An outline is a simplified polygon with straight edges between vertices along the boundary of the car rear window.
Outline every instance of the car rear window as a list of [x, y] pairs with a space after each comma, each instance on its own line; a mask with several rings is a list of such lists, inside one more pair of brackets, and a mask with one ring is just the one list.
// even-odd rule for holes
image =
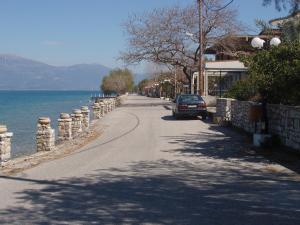
[[179, 102], [182, 103], [198, 102], [202, 100], [203, 99], [199, 96], [195, 95], [183, 95], [179, 97]]

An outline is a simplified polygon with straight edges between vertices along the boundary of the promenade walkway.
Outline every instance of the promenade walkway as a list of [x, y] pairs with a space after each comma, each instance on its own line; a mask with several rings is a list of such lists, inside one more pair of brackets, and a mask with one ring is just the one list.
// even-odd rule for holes
[[186, 224], [220, 224], [225, 225], [244, 224], [279, 224], [300, 224], [300, 180], [298, 175], [253, 153], [247, 142], [246, 138], [231, 130], [199, 120], [173, 120], [166, 101], [138, 96], [129, 96], [124, 106], [117, 109], [103, 119], [104, 131], [101, 137], [69, 156], [45, 163], [16, 175], [0, 177], [0, 224]]

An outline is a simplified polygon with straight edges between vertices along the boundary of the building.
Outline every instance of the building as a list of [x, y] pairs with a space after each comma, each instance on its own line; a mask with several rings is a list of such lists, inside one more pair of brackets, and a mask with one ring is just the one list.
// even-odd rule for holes
[[[243, 63], [237, 60], [225, 60], [221, 61], [209, 61], [205, 63], [204, 84], [204, 95], [221, 96], [228, 91], [229, 88], [237, 81], [241, 79], [246, 76], [247, 68]], [[192, 93], [196, 93], [195, 87], [198, 80], [198, 71], [194, 75], [194, 79], [192, 79], [192, 86], [193, 87]]]
[[283, 25], [284, 23], [294, 21], [300, 20], [300, 10], [298, 10], [296, 11], [290, 15], [285, 17], [278, 18], [270, 20], [269, 23], [273, 26], [279, 27]]
[[[287, 22], [294, 21], [300, 21], [300, 12], [299, 10], [286, 17], [279, 18], [268, 21], [273, 27], [262, 31], [257, 35], [238, 35], [230, 37], [226, 37], [218, 43], [206, 49], [205, 54], [213, 55], [216, 61], [208, 61], [205, 63], [204, 84], [204, 94], [207, 95], [217, 96], [221, 96], [237, 81], [245, 77], [247, 73], [247, 69], [242, 62], [238, 60], [240, 54], [253, 54], [256, 50], [251, 46], [251, 42], [254, 37], [258, 37], [264, 40], [268, 43], [274, 37], [282, 37], [282, 25]], [[195, 93], [199, 90], [195, 90], [195, 86], [198, 87], [199, 85], [198, 73], [194, 73], [194, 76], [192, 80], [192, 93]]]

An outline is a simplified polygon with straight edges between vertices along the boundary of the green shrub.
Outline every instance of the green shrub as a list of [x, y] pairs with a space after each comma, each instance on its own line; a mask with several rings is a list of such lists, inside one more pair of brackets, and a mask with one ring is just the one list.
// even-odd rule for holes
[[257, 90], [254, 85], [251, 81], [250, 79], [246, 79], [238, 81], [232, 86], [232, 87], [225, 95], [224, 97], [233, 98], [237, 99], [238, 100], [245, 101], [249, 100], [255, 96], [257, 92]]
[[286, 43], [276, 47], [272, 47], [266, 50], [260, 50], [255, 55], [244, 57], [242, 60], [248, 68], [248, 76], [245, 80], [238, 82], [228, 91], [228, 96], [242, 100], [258, 99], [263, 97], [270, 103], [279, 104], [296, 105], [300, 105], [300, 45], [298, 41], [293, 43]]

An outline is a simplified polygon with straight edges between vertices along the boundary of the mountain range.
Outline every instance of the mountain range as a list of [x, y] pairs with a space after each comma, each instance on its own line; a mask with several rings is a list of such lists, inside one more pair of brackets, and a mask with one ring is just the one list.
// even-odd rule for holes
[[5, 54], [0, 54], [0, 90], [98, 90], [103, 76], [107, 75], [111, 69], [99, 64], [80, 64], [69, 66], [54, 66], [18, 56]]

